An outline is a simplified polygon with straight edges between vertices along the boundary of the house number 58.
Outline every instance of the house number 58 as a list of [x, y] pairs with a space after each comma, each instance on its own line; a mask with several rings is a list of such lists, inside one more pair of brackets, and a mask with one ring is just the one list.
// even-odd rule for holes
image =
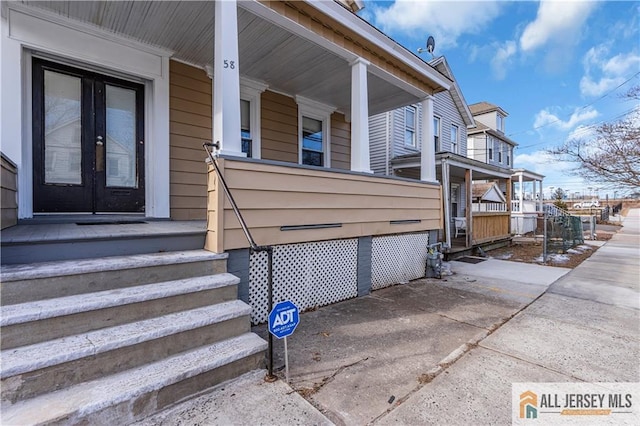
[[225, 59], [224, 61], [223, 59], [223, 68], [227, 69], [225, 68], [235, 69], [235, 61], [230, 61]]

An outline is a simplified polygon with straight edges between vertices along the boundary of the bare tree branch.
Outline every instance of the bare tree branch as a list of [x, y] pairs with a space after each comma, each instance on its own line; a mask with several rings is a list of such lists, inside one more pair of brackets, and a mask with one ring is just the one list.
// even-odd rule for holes
[[[640, 186], [640, 109], [636, 109], [619, 120], [609, 123], [603, 123], [597, 127], [594, 135], [589, 139], [573, 139], [566, 142], [562, 145], [547, 151], [560, 160], [576, 163], [576, 167], [572, 173], [583, 178], [589, 182], [624, 189], [637, 190]], [[635, 86], [622, 96], [628, 100], [640, 100], [640, 86]]]

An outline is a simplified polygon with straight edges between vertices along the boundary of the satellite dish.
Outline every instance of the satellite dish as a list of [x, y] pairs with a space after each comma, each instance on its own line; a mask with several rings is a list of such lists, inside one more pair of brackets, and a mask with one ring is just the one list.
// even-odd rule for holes
[[433, 36], [429, 36], [426, 43], [426, 49], [420, 48], [417, 49], [418, 53], [428, 52], [432, 55], [432, 59], [434, 57], [433, 53], [435, 48], [435, 40]]
[[430, 36], [429, 36], [427, 40], [427, 45], [426, 43], [427, 49], [427, 51], [432, 54], [435, 48], [435, 42], [434, 37]]

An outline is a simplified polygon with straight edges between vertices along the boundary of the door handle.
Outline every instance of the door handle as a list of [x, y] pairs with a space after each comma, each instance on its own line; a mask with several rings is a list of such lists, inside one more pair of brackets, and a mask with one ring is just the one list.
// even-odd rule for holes
[[101, 136], [97, 136], [96, 145], [96, 158], [95, 169], [98, 173], [104, 171], [104, 146], [103, 137]]

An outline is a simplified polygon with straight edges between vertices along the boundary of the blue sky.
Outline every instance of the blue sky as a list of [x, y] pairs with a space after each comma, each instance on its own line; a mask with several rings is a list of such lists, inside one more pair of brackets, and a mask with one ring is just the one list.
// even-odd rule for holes
[[[619, 95], [640, 82], [640, 1], [634, 1], [402, 1], [364, 1], [366, 7], [358, 14], [414, 53], [424, 45], [429, 34], [435, 37], [435, 56], [445, 55], [468, 103], [485, 101], [501, 106], [507, 113], [505, 134], [520, 144], [514, 154], [514, 167], [532, 170], [545, 175], [545, 196], [551, 187], [560, 187], [570, 192], [588, 193], [588, 186], [595, 186], [569, 174], [572, 164], [555, 162], [545, 154], [545, 148], [560, 145], [567, 139], [577, 137], [588, 138], [594, 125], [615, 119], [637, 107], [637, 103], [622, 100]], [[607, 192], [612, 196], [614, 188], [599, 190], [602, 199]], [[428, 53], [422, 53], [423, 60], [432, 59]]]

